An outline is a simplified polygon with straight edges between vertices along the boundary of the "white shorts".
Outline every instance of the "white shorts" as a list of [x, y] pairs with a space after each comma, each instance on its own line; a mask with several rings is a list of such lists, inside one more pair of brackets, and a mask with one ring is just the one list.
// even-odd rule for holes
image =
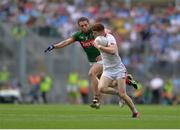
[[125, 78], [127, 73], [125, 72], [127, 71], [118, 71], [120, 70], [114, 71], [115, 72], [105, 70], [105, 72], [104, 70], [102, 76], [104, 76], [113, 80], [115, 80], [121, 78]]

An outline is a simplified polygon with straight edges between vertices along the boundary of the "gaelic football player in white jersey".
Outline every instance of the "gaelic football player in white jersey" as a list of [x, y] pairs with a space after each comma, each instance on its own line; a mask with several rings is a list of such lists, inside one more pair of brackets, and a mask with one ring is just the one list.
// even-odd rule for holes
[[[92, 26], [92, 28], [93, 34], [96, 38], [94, 42], [94, 46], [100, 51], [103, 62], [103, 73], [100, 79], [98, 86], [99, 92], [109, 94], [116, 95], [123, 99], [129, 107], [132, 112], [132, 117], [137, 118], [135, 117], [139, 117], [139, 114], [131, 98], [127, 95], [126, 90], [126, 84], [125, 80], [126, 74], [126, 69], [122, 62], [120, 57], [118, 53], [118, 49], [117, 46], [116, 41], [113, 35], [106, 33], [105, 32], [103, 24], [97, 23]], [[110, 85], [113, 80], [117, 80], [118, 85], [117, 89], [109, 87], [108, 86]]]

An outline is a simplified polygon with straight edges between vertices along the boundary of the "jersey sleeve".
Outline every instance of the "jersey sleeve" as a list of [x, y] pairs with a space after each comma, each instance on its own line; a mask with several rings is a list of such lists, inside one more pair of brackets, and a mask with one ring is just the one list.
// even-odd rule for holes
[[75, 41], [79, 41], [79, 32], [75, 32], [71, 37], [75, 39]]

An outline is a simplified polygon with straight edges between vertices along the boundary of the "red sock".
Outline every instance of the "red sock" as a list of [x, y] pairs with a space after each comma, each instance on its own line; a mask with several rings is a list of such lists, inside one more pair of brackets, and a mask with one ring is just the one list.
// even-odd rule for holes
[[126, 76], [125, 79], [126, 80], [126, 84], [130, 84], [130, 79], [129, 81], [128, 76]]

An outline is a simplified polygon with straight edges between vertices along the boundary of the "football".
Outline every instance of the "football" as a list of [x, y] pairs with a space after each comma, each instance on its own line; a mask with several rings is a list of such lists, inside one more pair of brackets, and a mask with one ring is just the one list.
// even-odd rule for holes
[[106, 37], [102, 36], [98, 36], [97, 38], [96, 36], [95, 42], [100, 45], [105, 46], [109, 45], [108, 44], [108, 41]]

